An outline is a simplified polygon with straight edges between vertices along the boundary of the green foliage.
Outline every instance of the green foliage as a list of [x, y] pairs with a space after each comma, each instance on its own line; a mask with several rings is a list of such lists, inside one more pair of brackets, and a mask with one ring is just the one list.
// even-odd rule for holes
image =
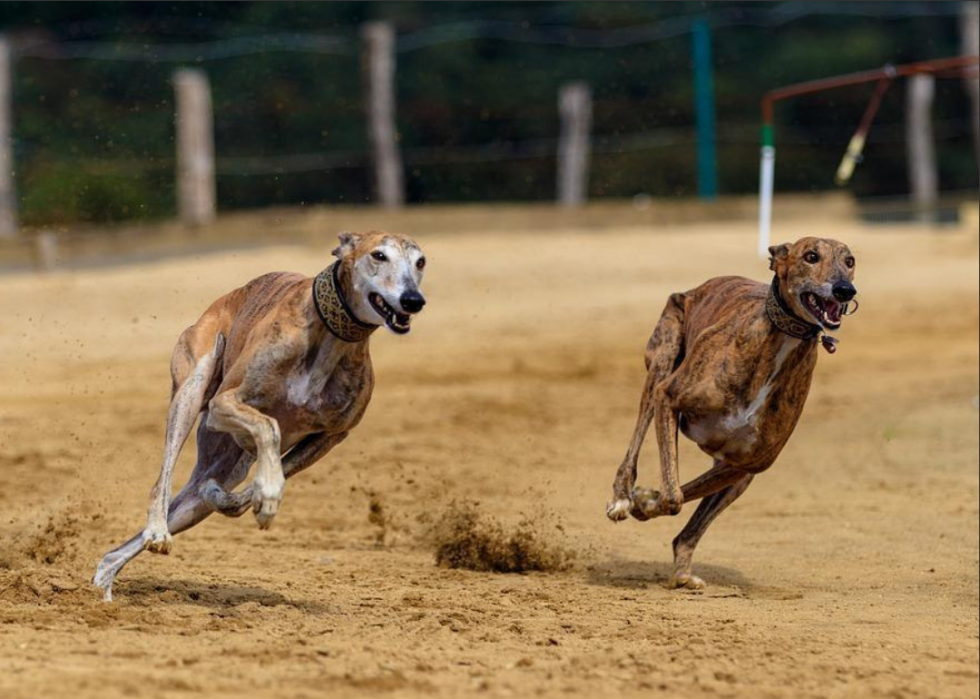
[[[589, 184], [594, 197], [692, 195], [695, 189], [694, 122], [689, 35], [683, 31], [652, 42], [600, 49], [467, 36], [457, 23], [497, 23], [536, 35], [571, 28], [602, 31], [706, 14], [712, 17], [782, 7], [782, 3], [494, 2], [20, 3], [0, 3], [0, 27], [21, 47], [45, 40], [115, 42], [121, 45], [186, 45], [262, 35], [294, 33], [345, 36], [352, 51], [344, 54], [274, 51], [196, 62], [208, 72], [213, 90], [220, 208], [227, 209], [303, 203], [363, 203], [371, 200], [358, 45], [360, 24], [371, 19], [390, 19], [402, 38], [452, 24], [459, 39], [398, 54], [398, 118], [409, 199], [414, 202], [551, 199], [554, 195], [558, 89], [568, 80], [586, 80], [594, 87], [594, 131], [598, 140]], [[15, 152], [22, 218], [37, 223], [168, 217], [174, 209], [174, 145], [172, 72], [182, 64], [86, 59], [57, 60], [23, 54], [15, 61]], [[759, 100], [764, 92], [779, 85], [897, 62], [953, 55], [959, 50], [955, 16], [881, 18], [832, 10], [773, 26], [749, 22], [713, 31], [721, 192], [752, 193], [757, 183]], [[829, 189], [838, 161], [871, 93], [868, 85], [795, 100], [778, 108], [779, 190]], [[852, 187], [862, 196], [904, 193], [903, 91], [899, 85], [887, 97]], [[977, 177], [962, 88], [956, 79], [939, 83], [935, 119], [945, 189], [975, 189]], [[330, 167], [309, 166], [255, 174], [227, 159], [274, 157], [315, 153], [334, 154]], [[448, 163], [446, 157], [475, 147], [489, 149]], [[520, 157], [510, 158], [508, 142], [524, 142]], [[643, 143], [616, 140], [647, 133]]]
[[21, 216], [26, 225], [66, 224], [78, 221], [99, 222], [163, 217], [173, 210], [172, 187], [163, 186], [152, 173], [140, 172], [134, 174], [108, 173], [93, 175], [91, 171], [85, 172], [66, 164], [41, 160], [26, 172], [21, 183]]

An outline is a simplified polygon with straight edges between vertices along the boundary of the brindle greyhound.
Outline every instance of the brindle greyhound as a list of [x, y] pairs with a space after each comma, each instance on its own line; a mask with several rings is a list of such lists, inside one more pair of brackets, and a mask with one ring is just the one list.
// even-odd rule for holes
[[[770, 248], [773, 281], [769, 286], [739, 277], [715, 278], [689, 292], [672, 294], [646, 348], [647, 375], [638, 420], [627, 454], [617, 473], [606, 515], [615, 522], [630, 515], [639, 520], [680, 513], [683, 503], [704, 498], [686, 526], [673, 541], [674, 567], [668, 586], [700, 589], [705, 583], [690, 571], [694, 549], [712, 521], [744, 492], [756, 475], [772, 466], [797, 424], [809, 391], [821, 333], [837, 330], [857, 292], [853, 284], [855, 258], [845, 244], [833, 240], [810, 237]], [[660, 454], [663, 493], [635, 486], [638, 455], [651, 421], [655, 421]], [[679, 485], [677, 443], [679, 429], [715, 460], [713, 468], [687, 484]], [[833, 354], [836, 340], [824, 334], [822, 343]]]
[[[195, 525], [214, 512], [237, 517], [252, 507], [261, 529], [269, 528], [279, 508], [286, 479], [311, 466], [347, 437], [362, 418], [371, 397], [374, 382], [368, 344], [371, 333], [382, 324], [398, 335], [409, 332], [412, 315], [421, 311], [426, 302], [419, 289], [426, 260], [417, 244], [407, 237], [376, 231], [363, 234], [341, 233], [336, 262], [313, 279], [292, 273], [266, 274], [218, 299], [178, 340], [171, 363], [173, 384], [162, 469], [152, 492], [146, 529], [103, 557], [93, 581], [111, 601], [113, 580], [124, 565], [144, 550], [166, 554], [171, 550], [172, 536]], [[197, 463], [188, 483], [171, 502], [171, 482], [176, 459], [199, 414]], [[230, 492], [245, 479], [254, 462], [256, 470], [253, 483], [240, 492]]]

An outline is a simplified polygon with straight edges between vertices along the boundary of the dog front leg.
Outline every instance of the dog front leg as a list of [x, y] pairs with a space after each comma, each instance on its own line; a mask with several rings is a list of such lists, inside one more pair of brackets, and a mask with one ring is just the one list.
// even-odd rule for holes
[[[288, 452], [282, 461], [283, 478], [287, 479], [308, 468], [321, 459], [331, 450], [345, 439], [349, 433], [344, 432], [336, 435], [317, 434], [308, 436]], [[201, 487], [200, 495], [216, 512], [231, 517], [240, 517], [252, 503], [254, 489], [251, 485], [239, 492], [228, 492], [215, 479], [210, 479]]]
[[612, 521], [621, 521], [627, 518], [633, 508], [632, 495], [637, 476], [637, 469], [639, 454], [655, 413], [654, 404], [654, 394], [657, 378], [654, 371], [649, 371], [646, 379], [636, 426], [626, 455], [617, 472], [613, 486], [613, 500], [607, 504], [606, 514]]
[[662, 383], [654, 391], [656, 431], [660, 457], [662, 492], [634, 489], [632, 515], [641, 520], [665, 514], [674, 515], [680, 513], [684, 500], [684, 496], [679, 481], [678, 446], [678, 417], [666, 389]]
[[[645, 381], [638, 420], [627, 454], [617, 473], [613, 489], [613, 501], [607, 505], [607, 516], [614, 521], [619, 521], [631, 515], [639, 519], [649, 518], [638, 514], [635, 498], [638, 490], [634, 488], [637, 475], [637, 464], [640, 450], [650, 425], [655, 416], [660, 423], [665, 398], [662, 394], [664, 383], [682, 360], [684, 352], [684, 324], [686, 300], [684, 294], [672, 294], [648, 343], [645, 358], [648, 372]], [[676, 482], [676, 415], [675, 419], [674, 438], [674, 482]], [[664, 488], [671, 496], [675, 494], [668, 481], [664, 478]]]
[[281, 435], [277, 421], [243, 402], [233, 388], [217, 396], [211, 401], [207, 427], [213, 430], [227, 432], [234, 436], [239, 445], [255, 454], [256, 471], [252, 486], [252, 506], [261, 529], [269, 529], [277, 513], [283, 495], [285, 480], [280, 454]]
[[678, 445], [678, 415], [673, 406], [667, 389], [662, 382], [654, 391], [653, 398], [657, 437], [661, 467], [661, 475], [662, 491], [634, 487], [631, 494], [631, 505], [630, 515], [641, 521], [664, 515], [675, 515], [679, 513], [685, 500], [679, 482]]

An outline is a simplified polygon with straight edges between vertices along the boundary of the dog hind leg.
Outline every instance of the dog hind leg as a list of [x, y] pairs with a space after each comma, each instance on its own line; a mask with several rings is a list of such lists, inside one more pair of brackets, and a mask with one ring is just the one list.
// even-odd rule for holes
[[[173, 536], [193, 527], [212, 513], [214, 509], [201, 498], [198, 491], [205, 482], [216, 482], [229, 489], [236, 487], [247, 475], [252, 457], [241, 449], [228, 434], [209, 431], [206, 426], [207, 416], [206, 410], [198, 429], [198, 461], [189, 481], [174, 498], [170, 504], [167, 519], [167, 529]], [[111, 601], [113, 582], [121, 569], [147, 547], [141, 531], [120, 546], [106, 554], [98, 565], [93, 581], [95, 585], [103, 590], [105, 601]]]
[[688, 523], [673, 541], [674, 561], [674, 569], [668, 583], [668, 588], [702, 589], [705, 581], [691, 573], [691, 562], [695, 548], [708, 527], [720, 513], [745, 492], [754, 477], [752, 473], [743, 473], [734, 483], [705, 497], [700, 504]]
[[[645, 359], [648, 371], [641, 400], [639, 415], [627, 453], [617, 472], [613, 486], [613, 499], [607, 506], [607, 516], [614, 521], [621, 521], [631, 514], [638, 519], [647, 519], [635, 505], [633, 491], [636, 479], [639, 454], [648, 430], [658, 411], [658, 389], [665, 379], [679, 366], [684, 356], [684, 314], [685, 294], [675, 293], [670, 297], [647, 346]], [[663, 487], [669, 491], [666, 479]], [[660, 496], [656, 493], [651, 492], [651, 496]]]
[[704, 498], [740, 481], [748, 473], [757, 474], [759, 470], [746, 471], [740, 468], [733, 467], [720, 460], [716, 460], [713, 467], [700, 476], [682, 485], [682, 491], [685, 503]]

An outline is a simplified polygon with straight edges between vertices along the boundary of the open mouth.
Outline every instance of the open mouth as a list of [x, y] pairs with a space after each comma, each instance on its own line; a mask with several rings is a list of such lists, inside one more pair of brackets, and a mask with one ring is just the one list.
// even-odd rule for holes
[[375, 311], [384, 319], [386, 327], [397, 334], [407, 334], [410, 330], [411, 316], [407, 314], [397, 312], [393, 307], [388, 304], [380, 294], [376, 293], [370, 293], [368, 299]]
[[811, 292], [805, 292], [800, 297], [804, 307], [816, 318], [818, 322], [826, 328], [832, 330], [840, 328], [844, 311], [844, 306], [833, 299], [829, 299], [823, 298]]

